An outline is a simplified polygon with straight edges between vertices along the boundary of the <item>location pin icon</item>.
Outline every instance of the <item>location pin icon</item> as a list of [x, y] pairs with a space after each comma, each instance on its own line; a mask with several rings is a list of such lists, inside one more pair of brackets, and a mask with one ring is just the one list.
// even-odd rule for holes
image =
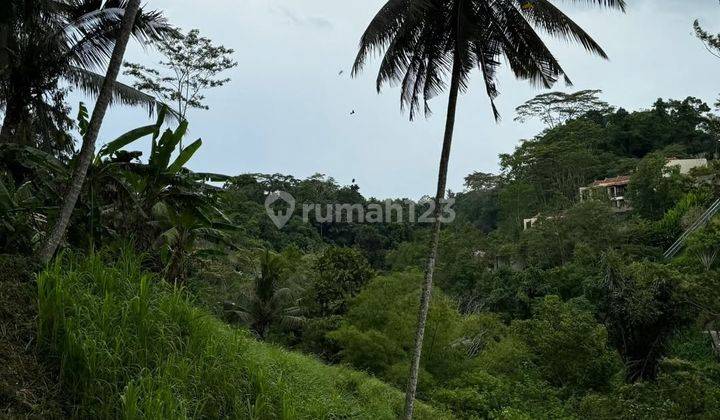
[[[275, 225], [280, 229], [284, 227], [292, 216], [294, 212], [296, 203], [294, 197], [290, 194], [284, 191], [277, 191], [269, 194], [265, 201], [266, 212]], [[288, 209], [282, 213], [282, 211], [276, 212], [272, 206], [277, 200], [281, 200], [288, 204]]]

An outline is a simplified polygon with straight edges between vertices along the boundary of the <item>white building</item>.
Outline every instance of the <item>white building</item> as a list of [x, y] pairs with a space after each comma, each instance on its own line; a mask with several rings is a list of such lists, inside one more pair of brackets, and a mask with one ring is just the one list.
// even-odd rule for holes
[[688, 175], [692, 169], [702, 167], [707, 167], [708, 163], [707, 159], [703, 158], [699, 159], [683, 159], [669, 158], [666, 164], [667, 168], [675, 167], [679, 167], [680, 174], [684, 175]]
[[608, 178], [596, 181], [588, 187], [582, 187], [579, 189], [581, 201], [592, 199], [600, 199], [605, 197], [609, 200], [614, 211], [619, 212], [624, 212], [631, 209], [625, 197], [627, 187], [630, 182], [630, 176], [620, 176], [613, 178]]

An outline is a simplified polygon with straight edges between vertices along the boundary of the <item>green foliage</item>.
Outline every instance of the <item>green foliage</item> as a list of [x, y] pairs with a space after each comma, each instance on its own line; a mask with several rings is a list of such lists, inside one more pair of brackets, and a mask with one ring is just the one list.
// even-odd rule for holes
[[717, 258], [720, 251], [720, 219], [716, 218], [706, 227], [696, 232], [688, 238], [686, 245], [686, 254], [697, 261], [701, 265], [705, 272], [708, 272], [717, 266]]
[[[160, 253], [161, 258], [165, 265], [164, 272], [166, 280], [183, 282], [187, 277], [189, 269], [190, 258], [214, 255], [222, 256], [226, 255], [225, 250], [234, 247], [225, 231], [235, 229], [231, 224], [220, 221], [214, 221], [200, 208], [187, 208], [178, 210], [161, 202], [153, 207], [152, 211], [155, 221], [155, 226], [160, 228], [160, 233], [153, 245]], [[217, 212], [221, 218], [222, 213]]]
[[597, 143], [602, 133], [594, 123], [584, 120], [577, 120], [549, 132], [539, 139], [527, 141], [521, 144], [512, 155], [501, 155], [501, 165], [514, 180], [531, 184], [537, 191], [539, 201], [564, 204], [575, 202], [579, 188], [606, 174], [611, 168], [613, 156], [599, 150]]
[[309, 304], [312, 308], [311, 314], [315, 316], [326, 316], [343, 314], [347, 311], [348, 301], [358, 294], [362, 288], [374, 276], [374, 272], [362, 254], [352, 248], [328, 247], [317, 259], [313, 268], [317, 274], [310, 288], [307, 299]]
[[609, 206], [602, 202], [590, 201], [576, 205], [562, 213], [552, 215], [542, 220], [521, 236], [520, 241], [520, 246], [525, 262], [531, 265], [546, 268], [563, 265], [573, 260], [577, 249], [597, 254], [625, 242], [618, 228], [616, 219]]
[[194, 29], [185, 34], [178, 30], [170, 33], [168, 37], [156, 46], [166, 60], [159, 63], [163, 70], [158, 70], [134, 63], [125, 63], [126, 70], [124, 74], [135, 78], [134, 87], [139, 90], [150, 94], [167, 103], [176, 105], [175, 111], [181, 122], [185, 120], [189, 108], [203, 109], [210, 109], [205, 103], [204, 92], [209, 89], [223, 86], [229, 82], [230, 78], [219, 78], [220, 74], [238, 65], [229, 57], [235, 52], [222, 46], [215, 46], [210, 39], [200, 36], [199, 30]]
[[[168, 418], [208, 417], [255, 418], [320, 418], [339, 417], [394, 418], [403, 406], [400, 393], [376, 380], [347, 369], [325, 366], [311, 359], [256, 342], [241, 331], [233, 329], [193, 305], [185, 292], [172, 288], [152, 275], [141, 271], [139, 258], [126, 252], [114, 263], [106, 266], [98, 256], [83, 260], [62, 257], [39, 276], [39, 325], [42, 343], [55, 353], [61, 361], [63, 386], [74, 397], [74, 415], [81, 417]], [[420, 404], [417, 418], [445, 418], [445, 414]]]
[[584, 418], [602, 419], [611, 418], [625, 419], [682, 418], [714, 418], [720, 415], [720, 391], [717, 386], [717, 373], [710, 375], [697, 367], [694, 363], [680, 359], [665, 359], [661, 365], [657, 381], [653, 383], [645, 382], [621, 386], [609, 395], [589, 395], [580, 402], [578, 409], [578, 415]]
[[[115, 236], [132, 237], [140, 248], [156, 252], [168, 280], [182, 282], [187, 278], [191, 257], [205, 257], [212, 254], [223, 254], [224, 250], [233, 248], [231, 238], [226, 232], [237, 229], [220, 209], [219, 189], [207, 183], [208, 179], [217, 180], [225, 178], [212, 174], [195, 174], [183, 167], [193, 156], [203, 143], [198, 139], [173, 157], [187, 131], [188, 123], [183, 121], [176, 130], [168, 129], [162, 131], [168, 109], [162, 107], [155, 124], [134, 129], [107, 143], [99, 151], [89, 172], [86, 185], [87, 193], [80, 202], [88, 216], [80, 220], [87, 222], [90, 232], [75, 233], [80, 237], [89, 236], [90, 247], [103, 244], [101, 239]], [[127, 152], [122, 149], [147, 136], [151, 136], [151, 151], [147, 163], [133, 162], [132, 156], [140, 158], [141, 152]], [[81, 127], [86, 125], [87, 113], [81, 103], [79, 120]]]
[[[503, 181], [497, 189], [498, 223], [503, 231], [516, 233], [522, 226], [522, 221], [539, 213], [555, 211], [568, 207], [578, 200], [578, 188], [586, 186], [595, 180], [634, 173], [638, 160], [653, 152], [674, 157], [712, 156], [716, 151], [716, 117], [709, 113], [710, 108], [698, 98], [689, 97], [683, 100], [658, 100], [651, 109], [631, 112], [621, 109], [609, 114], [589, 113], [548, 130], [533, 139], [524, 141], [513, 153], [500, 155]], [[651, 187], [644, 187], [643, 198], [637, 198], [642, 216], [659, 218], [677, 199], [676, 176], [657, 183], [662, 187], [660, 193], [653, 193]], [[646, 162], [641, 181], [645, 184], [653, 183], [660, 168]]]
[[[265, 215], [264, 200], [271, 191], [284, 190], [303, 203], [376, 205], [379, 201], [363, 197], [357, 185], [342, 186], [322, 174], [300, 179], [285, 175], [246, 174], [235, 177], [194, 173], [183, 167], [198, 152], [199, 140], [178, 152], [188, 124], [164, 131], [165, 109], [155, 124], [134, 129], [101, 147], [93, 163], [68, 239], [68, 246], [91, 249], [127, 238], [149, 257], [141, 261], [129, 254], [106, 266], [97, 255], [87, 260], [63, 258], [40, 276], [40, 322], [44, 345], [63, 366], [63, 379], [76, 417], [396, 418], [402, 403], [395, 390], [344, 368], [332, 368], [254, 341], [248, 333], [231, 328], [210, 315], [232, 315], [262, 339], [366, 371], [401, 389], [406, 385], [418, 309], [417, 305], [430, 232], [424, 225], [396, 224], [355, 225], [311, 214], [307, 224], [296, 214], [281, 231]], [[704, 104], [691, 97], [683, 101], [659, 101], [648, 111], [583, 114], [551, 129], [502, 157], [503, 174], [474, 173], [467, 177], [467, 191], [455, 195], [458, 220], [442, 229], [433, 295], [423, 349], [419, 393], [424, 399], [460, 418], [647, 418], [716, 417], [720, 372], [707, 329], [718, 329], [720, 277], [717, 270], [717, 220], [690, 237], [683, 255], [669, 262], [660, 260], [663, 251], [716, 196], [717, 163], [684, 177], [664, 174], [665, 156], [692, 156], [708, 152], [712, 132]], [[0, 247], [31, 253], [45, 217], [50, 217], [69, 170], [63, 162], [29, 147], [0, 147], [2, 179], [0, 186]], [[578, 188], [600, 178], [633, 173], [633, 212], [616, 214], [603, 201], [578, 202]], [[129, 146], [151, 136], [151, 152], [146, 163]], [[10, 277], [28, 270], [0, 257], [0, 268]], [[522, 220], [539, 214], [537, 224], [523, 232]], [[84, 131], [88, 112], [82, 106], [78, 123]], [[257, 249], [274, 249], [261, 257]]]
[[516, 336], [508, 336], [496, 341], [491, 339], [473, 362], [471, 369], [467, 369], [448, 382], [445, 386], [436, 388], [433, 393], [433, 404], [452, 408], [455, 414], [462, 418], [572, 418], [571, 413], [564, 408], [559, 392], [541, 378], [537, 367], [533, 362], [534, 356], [526, 344]]
[[48, 216], [53, 214], [62, 191], [59, 183], [66, 179], [68, 173], [64, 164], [53, 156], [33, 147], [2, 144], [0, 148], [0, 251], [16, 253], [31, 254], [42, 242], [47, 224]]
[[254, 280], [254, 286], [250, 292], [243, 293], [233, 302], [226, 302], [225, 307], [228, 312], [245, 324], [261, 339], [266, 339], [271, 327], [278, 325], [289, 329], [298, 327], [304, 323], [303, 310], [297, 306], [292, 289], [285, 287], [281, 287], [285, 269], [282, 258], [266, 252], [260, 259], [260, 269]]
[[0, 171], [0, 250], [27, 253], [31, 253], [41, 241], [43, 234], [43, 228], [47, 218], [41, 213], [41, 202], [34, 193], [32, 183], [28, 181], [16, 187], [11, 177], [3, 177]]
[[686, 299], [682, 296], [680, 288], [683, 283], [683, 276], [675, 270], [662, 264], [646, 262], [624, 262], [614, 254], [608, 253], [603, 264], [604, 276], [596, 278], [595, 282], [597, 304], [610, 334], [611, 341], [618, 349], [626, 366], [628, 379], [655, 378], [659, 360], [664, 351], [665, 341], [674, 330], [685, 325], [695, 314], [687, 305]]
[[[340, 328], [327, 336], [337, 342], [343, 350], [339, 353], [342, 361], [392, 381], [401, 387], [407, 378], [401, 373], [408, 368], [413, 340], [422, 275], [416, 271], [374, 278], [354, 300]], [[452, 301], [436, 288], [431, 304], [427, 324], [427, 339], [424, 344], [423, 353], [424, 378], [420, 384], [420, 392], [427, 392], [430, 385], [436, 380], [451, 377], [462, 366], [457, 362], [462, 359], [464, 352], [463, 347], [452, 345], [462, 334], [464, 321], [453, 305]]]
[[516, 116], [515, 121], [524, 122], [532, 118], [539, 118], [547, 127], [551, 129], [566, 122], [571, 119], [579, 117], [591, 112], [602, 114], [606, 114], [613, 111], [609, 104], [599, 99], [598, 95], [603, 91], [599, 90], [583, 90], [568, 94], [563, 92], [551, 92], [538, 95], [516, 108]]
[[[400, 242], [409, 239], [418, 226], [407, 223], [373, 224], [355, 224], [338, 221], [339, 216], [335, 210], [334, 204], [358, 204], [366, 206], [374, 202], [365, 198], [360, 194], [358, 185], [339, 186], [334, 179], [317, 174], [302, 180], [285, 175], [246, 174], [231, 178], [226, 184], [224, 198], [227, 202], [226, 211], [236, 225], [242, 226], [242, 234], [238, 236], [238, 241], [249, 242], [261, 238], [264, 247], [269, 247], [279, 251], [293, 245], [304, 251], [317, 251], [329, 244], [344, 247], [354, 247], [359, 249], [376, 269], [384, 268], [385, 253]], [[298, 203], [315, 203], [321, 206], [320, 218], [314, 210], [308, 214], [310, 223], [303, 223], [301, 214], [298, 210], [283, 229], [278, 229], [265, 214], [264, 203], [267, 195], [274, 191], [285, 191], [292, 195]], [[407, 206], [398, 200], [394, 204], [401, 204], [407, 216]]]
[[[4, 142], [33, 146], [58, 156], [68, 156], [72, 153], [74, 141], [68, 133], [74, 126], [68, 115], [70, 111], [65, 98], [72, 87], [92, 96], [98, 95], [105, 77], [94, 72], [105, 67], [110, 59], [116, 36], [108, 34], [108, 28], [117, 28], [122, 18], [118, 10], [126, 7], [128, 3], [82, 2], [65, 0], [27, 4], [20, 0], [10, 0], [3, 3], [3, 22], [0, 26], [0, 37], [4, 45], [0, 58], [0, 104], [4, 110], [2, 137]], [[170, 25], [160, 12], [141, 8], [131, 35], [143, 44], [152, 44], [164, 38], [170, 30]], [[112, 102], [144, 107], [152, 113], [156, 104], [154, 99], [120, 83], [114, 83]]]
[[676, 168], [670, 169], [666, 168], [666, 160], [662, 153], [654, 153], [641, 160], [636, 171], [631, 178], [628, 191], [633, 207], [641, 216], [653, 220], [658, 219], [664, 215], [667, 210], [673, 207], [682, 196], [685, 189], [683, 179]]
[[537, 364], [544, 378], [553, 385], [577, 391], [592, 389], [608, 389], [615, 374], [620, 371], [620, 360], [607, 344], [608, 335], [606, 329], [595, 321], [589, 303], [583, 300], [563, 302], [556, 296], [546, 296], [534, 309], [532, 318], [525, 321], [519, 321], [513, 324], [516, 334], [522, 338], [537, 358]]
[[689, 225], [683, 223], [686, 216], [691, 215], [692, 209], [704, 206], [709, 201], [706, 193], [690, 192], [685, 195], [670, 209], [666, 212], [660, 220], [653, 224], [652, 229], [652, 237], [648, 238], [654, 243], [658, 243], [666, 247], [673, 243]]

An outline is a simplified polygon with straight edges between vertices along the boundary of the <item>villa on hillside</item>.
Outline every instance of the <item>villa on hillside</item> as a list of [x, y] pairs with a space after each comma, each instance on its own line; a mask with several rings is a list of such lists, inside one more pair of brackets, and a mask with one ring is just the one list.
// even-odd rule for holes
[[[626, 198], [627, 189], [631, 179], [631, 175], [624, 175], [611, 178], [607, 178], [602, 180], [597, 180], [588, 186], [579, 188], [579, 195], [580, 201], [595, 200], [609, 200], [611, 206], [614, 212], [619, 213], [624, 213], [633, 209]], [[708, 166], [708, 160], [704, 158], [688, 159], [668, 158], [665, 167], [667, 168], [678, 167], [680, 175], [688, 175], [693, 169]], [[528, 230], [541, 220], [540, 214], [523, 220], [523, 230]], [[554, 217], [550, 216], [545, 218], [551, 219]]]
[[[590, 199], [600, 199], [606, 196], [609, 200], [614, 211], [619, 213], [626, 212], [632, 209], [625, 197], [628, 185], [630, 184], [630, 176], [626, 175], [594, 181], [590, 186], [579, 188], [579, 194], [580, 200], [583, 201]], [[706, 158], [690, 159], [686, 159], [668, 158], [665, 167], [668, 168], [678, 167], [680, 175], [688, 175], [693, 169], [707, 166], [708, 162]]]
[[594, 181], [590, 186], [580, 188], [579, 193], [580, 201], [595, 199], [601, 199], [605, 196], [608, 198], [614, 211], [619, 212], [625, 212], [631, 210], [631, 208], [625, 197], [626, 191], [630, 181], [630, 176], [620, 176], [613, 178], [607, 178], [603, 180]]

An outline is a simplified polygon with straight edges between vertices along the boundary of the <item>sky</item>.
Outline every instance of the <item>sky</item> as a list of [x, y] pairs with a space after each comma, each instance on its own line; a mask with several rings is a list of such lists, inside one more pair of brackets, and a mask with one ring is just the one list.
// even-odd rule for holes
[[[205, 36], [233, 50], [238, 66], [227, 73], [231, 83], [206, 94], [211, 111], [195, 110], [189, 114], [191, 140], [203, 138], [203, 146], [188, 165], [191, 170], [235, 175], [243, 173], [281, 173], [303, 178], [318, 173], [333, 177], [343, 186], [355, 180], [364, 196], [380, 198], [401, 197], [416, 199], [434, 192], [445, 118], [446, 95], [432, 100], [433, 115], [410, 122], [407, 114], [400, 111], [399, 88], [387, 88], [378, 95], [374, 84], [378, 61], [371, 61], [360, 76], [352, 79], [349, 75], [362, 31], [384, 2], [377, 0], [146, 0], [145, 7], [162, 10], [171, 23], [186, 30], [197, 28]], [[547, 42], [574, 83], [571, 88], [559, 83], [554, 90], [602, 89], [604, 101], [629, 110], [648, 108], [658, 98], [684, 98], [692, 95], [713, 104], [720, 91], [717, 81], [720, 61], [709, 54], [693, 35], [692, 22], [698, 18], [709, 31], [720, 32], [720, 4], [714, 0], [628, 0], [627, 13], [587, 6], [585, 1], [558, 0], [554, 2], [592, 35], [607, 51], [610, 61], [586, 54], [581, 47], [549, 38]], [[468, 93], [460, 96], [447, 188], [461, 192], [465, 175], [475, 171], [498, 172], [498, 154], [511, 153], [522, 140], [531, 138], [543, 129], [539, 122], [513, 122], [515, 107], [544, 90], [513, 78], [505, 66], [499, 77], [500, 97], [496, 102], [503, 118], [500, 123], [495, 123], [478, 73], [473, 79]], [[128, 130], [146, 124], [149, 116], [139, 109], [115, 107], [107, 115], [99, 142], [109, 141]], [[125, 59], [151, 65], [160, 59], [156, 52], [132, 43]], [[148, 138], [137, 149], [148, 150]]]

